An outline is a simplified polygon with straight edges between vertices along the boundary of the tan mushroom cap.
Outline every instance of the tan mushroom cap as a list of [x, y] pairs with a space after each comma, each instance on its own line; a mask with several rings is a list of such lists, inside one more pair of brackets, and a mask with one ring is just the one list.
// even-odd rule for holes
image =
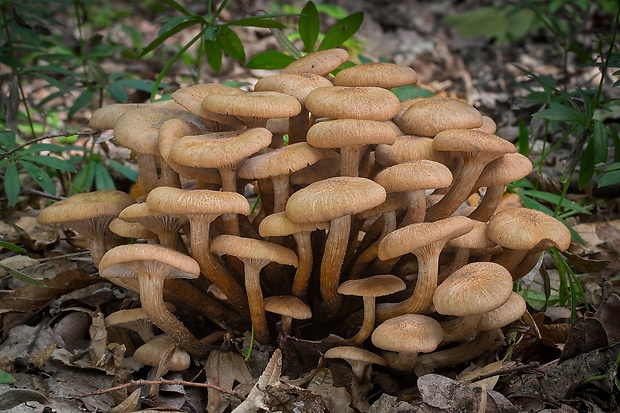
[[282, 295], [278, 296], [272, 296], [264, 298], [265, 309], [266, 311], [299, 320], [307, 319], [312, 317], [311, 309], [301, 300], [298, 297], [286, 295]]
[[407, 206], [409, 198], [406, 193], [402, 192], [387, 192], [386, 197], [386, 201], [379, 205], [370, 209], [360, 212], [355, 216], [359, 219], [365, 219], [377, 216], [389, 212], [396, 211]]
[[450, 129], [438, 133], [433, 140], [433, 149], [440, 151], [454, 151], [468, 153], [479, 153], [483, 152], [493, 154], [493, 158], [498, 158], [504, 154], [516, 152], [516, 147], [510, 142], [498, 136], [477, 130]]
[[282, 93], [295, 97], [303, 106], [307, 96], [310, 92], [318, 87], [328, 87], [333, 85], [329, 80], [322, 76], [310, 73], [281, 73], [274, 75], [265, 77], [258, 80], [254, 87], [254, 91], [273, 91]]
[[339, 294], [366, 297], [379, 297], [389, 295], [405, 289], [406, 287], [405, 283], [398, 277], [388, 274], [382, 274], [354, 280], [348, 280], [342, 283], [337, 290]]
[[371, 337], [372, 343], [379, 348], [390, 351], [398, 352], [423, 353], [429, 353], [435, 350], [441, 341], [443, 336], [443, 331], [440, 324], [432, 318], [424, 315], [414, 314], [406, 314], [386, 320], [375, 329]]
[[428, 160], [415, 160], [388, 167], [378, 173], [373, 180], [383, 186], [387, 192], [398, 192], [442, 188], [448, 187], [452, 182], [452, 174], [446, 166], [440, 163]]
[[212, 94], [223, 95], [245, 95], [247, 92], [237, 88], [221, 84], [210, 83], [204, 84], [193, 85], [181, 88], [172, 93], [171, 99], [178, 103], [192, 113], [203, 118], [226, 125], [242, 125], [243, 123], [238, 117], [215, 113], [205, 110], [202, 105], [204, 98]]
[[501, 306], [493, 310], [482, 315], [479, 321], [477, 328], [478, 331], [485, 331], [492, 330], [503, 327], [519, 319], [526, 311], [526, 303], [522, 296], [513, 291], [510, 295], [509, 299]]
[[570, 230], [559, 220], [540, 211], [524, 208], [511, 208], [497, 213], [491, 218], [487, 224], [487, 234], [490, 239], [503, 247], [515, 250], [532, 250], [540, 244], [544, 244], [543, 249], [549, 248], [555, 245], [559, 250], [564, 251], [570, 246], [571, 238]]
[[256, 92], [246, 93], [242, 95], [210, 95], [204, 98], [202, 104], [203, 108], [211, 112], [228, 115], [232, 115], [242, 119], [247, 118], [274, 118], [291, 117], [297, 115], [301, 110], [301, 105], [297, 99], [284, 93], [266, 91], [262, 92]]
[[378, 251], [378, 257], [382, 260], [386, 260], [404, 255], [425, 247], [434, 242], [459, 236], [471, 230], [473, 226], [472, 222], [469, 218], [460, 216], [456, 216], [432, 222], [415, 223], [396, 230], [390, 233], [381, 241]]
[[141, 224], [137, 222], [130, 222], [117, 218], [115, 218], [110, 222], [109, 227], [110, 231], [122, 237], [127, 238], [144, 239], [153, 238], [157, 235], [151, 231], [147, 228]]
[[494, 247], [498, 245], [489, 239], [486, 233], [486, 223], [480, 221], [472, 220], [473, 227], [472, 230], [458, 237], [452, 239], [447, 242], [447, 245], [455, 248], [472, 249], [478, 249], [480, 250]]
[[66, 223], [106, 216], [112, 216], [116, 217], [124, 208], [136, 202], [132, 197], [122, 191], [114, 190], [105, 190], [86, 193], [76, 194], [55, 203], [42, 210], [38, 217], [38, 221], [42, 224]]
[[365, 364], [373, 364], [386, 365], [386, 361], [378, 355], [370, 351], [353, 346], [339, 346], [337, 347], [333, 347], [327, 350], [324, 354], [324, 358], [341, 359], [351, 362], [361, 362]]
[[189, 190], [170, 187], [158, 187], [149, 193], [146, 202], [149, 208], [163, 213], [175, 215], [202, 214], [221, 214], [230, 213], [248, 215], [250, 211], [250, 207], [246, 198], [239, 193], [223, 191], [205, 190]]
[[296, 223], [325, 222], [347, 215], [352, 215], [374, 207], [384, 202], [386, 198], [386, 191], [382, 186], [366, 178], [354, 177], [334, 177], [315, 182], [292, 194], [286, 205], [286, 213], [290, 220]]
[[281, 70], [281, 73], [310, 73], [321, 76], [325, 76], [337, 68], [349, 59], [349, 55], [347, 51], [343, 49], [335, 48], [326, 50], [309, 53], [302, 57], [290, 63], [288, 66]]
[[489, 187], [489, 186], [504, 185], [525, 177], [532, 171], [532, 163], [529, 158], [519, 153], [507, 153], [486, 165], [482, 173], [475, 184], [474, 188]]
[[144, 365], [154, 366], [158, 366], [162, 359], [170, 348], [174, 346], [173, 352], [174, 352], [170, 360], [169, 371], [182, 371], [187, 369], [191, 363], [191, 357], [186, 351], [182, 349], [168, 336], [164, 334], [158, 336], [141, 346], [134, 352], [133, 357], [134, 361]]
[[172, 160], [180, 165], [205, 168], [218, 168], [233, 165], [266, 147], [270, 144], [272, 135], [270, 131], [264, 128], [253, 128], [248, 130], [238, 131], [213, 133], [201, 135], [183, 137], [177, 141], [170, 154]]
[[310, 232], [319, 229], [325, 229], [329, 227], [329, 222], [313, 223], [315, 222], [299, 224], [294, 223], [287, 217], [285, 212], [280, 212], [278, 213], [270, 214], [263, 219], [259, 225], [258, 231], [261, 237], [280, 237], [302, 232]]
[[289, 180], [291, 185], [295, 185], [304, 186], [320, 180], [337, 176], [340, 170], [340, 155], [334, 150], [326, 150], [326, 156], [318, 161], [316, 163], [296, 172], [292, 173]]
[[411, 67], [385, 62], [370, 62], [361, 64], [344, 69], [337, 73], [334, 79], [334, 85], [339, 86], [373, 86], [388, 89], [417, 83], [418, 79], [417, 73]]
[[479, 111], [466, 103], [456, 99], [439, 97], [422, 98], [415, 99], [407, 110], [396, 121], [397, 124], [404, 133], [413, 135], [431, 137], [446, 129], [466, 129], [479, 128], [482, 124], [482, 116]]
[[211, 251], [219, 255], [231, 255], [242, 259], [262, 261], [276, 262], [283, 265], [289, 265], [297, 267], [298, 263], [297, 255], [291, 249], [266, 241], [225, 234], [216, 237], [211, 244]]
[[258, 155], [246, 160], [238, 169], [238, 176], [247, 179], [256, 179], [267, 178], [272, 176], [285, 175], [305, 168], [317, 162], [321, 159], [326, 156], [326, 151], [320, 148], [314, 147], [305, 142], [301, 142], [289, 145], [264, 154]]
[[396, 136], [395, 142], [391, 145], [377, 145], [375, 152], [375, 159], [378, 164], [385, 166], [391, 166], [402, 163], [415, 160], [424, 159], [430, 160], [446, 164], [446, 157], [443, 153], [433, 149], [433, 139], [425, 137], [420, 137], [407, 135]]
[[389, 145], [393, 144], [397, 138], [394, 131], [390, 126], [383, 122], [373, 120], [361, 119], [337, 119], [329, 121], [317, 123], [309, 128], [306, 138], [308, 144], [318, 148], [339, 148], [356, 145], [384, 144]]
[[118, 118], [124, 113], [130, 110], [147, 107], [166, 108], [180, 110], [184, 108], [171, 100], [160, 101], [147, 103], [117, 103], [104, 106], [94, 111], [89, 121], [89, 127], [93, 129], [100, 130], [113, 129]]
[[392, 93], [385, 89], [374, 87], [351, 87], [333, 86], [331, 87], [321, 87], [313, 90], [306, 98], [306, 108], [316, 117], [325, 117], [333, 119], [366, 119], [380, 121], [385, 121], [391, 119], [400, 109], [400, 103], [397, 97]]
[[464, 266], [454, 272], [438, 285], [433, 296], [433, 303], [437, 312], [441, 314], [458, 316], [477, 315], [491, 311], [499, 307], [509, 299], [512, 288], [513, 281], [509, 271], [502, 266], [492, 262], [474, 262]]
[[114, 277], [125, 277], [134, 278], [136, 274], [123, 264], [132, 264], [138, 262], [156, 262], [163, 265], [167, 268], [167, 273], [166, 278], [197, 278], [200, 273], [199, 265], [193, 258], [187, 255], [160, 245], [146, 244], [130, 244], [116, 247], [108, 251], [102, 258], [99, 269], [102, 276], [107, 278]]
[[497, 129], [497, 126], [494, 120], [488, 116], [483, 115], [482, 118], [482, 124], [479, 128], [475, 128], [487, 133], [492, 134], [496, 133]]
[[[134, 308], [130, 309], [126, 309], [117, 311], [111, 314], [104, 319], [104, 323], [106, 327], [120, 327], [132, 329], [134, 325], [142, 320], [148, 320], [148, 317], [143, 308]], [[174, 312], [176, 308], [174, 304], [166, 302], [165, 304], [167, 311]]]

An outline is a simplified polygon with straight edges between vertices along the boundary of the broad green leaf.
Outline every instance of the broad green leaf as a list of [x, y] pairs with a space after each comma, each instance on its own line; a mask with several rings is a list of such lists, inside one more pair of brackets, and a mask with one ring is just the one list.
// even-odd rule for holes
[[560, 196], [555, 194], [543, 191], [525, 189], [520, 191], [530, 197], [543, 200], [551, 203], [557, 205], [561, 201], [561, 205], [563, 208], [585, 214], [591, 214], [588, 210], [582, 206], [576, 203], [565, 198], [561, 200]]
[[15, 132], [8, 130], [4, 130], [6, 131], [0, 131], [0, 145], [3, 149], [8, 151], [9, 150], [13, 149], [15, 146], [16, 140], [16, 136]]
[[17, 203], [19, 194], [21, 190], [21, 185], [19, 179], [19, 175], [16, 163], [9, 163], [4, 173], [4, 187], [7, 198], [9, 205], [13, 206]]
[[193, 17], [191, 16], [181, 15], [183, 16], [176, 16], [171, 18], [163, 24], [160, 28], [158, 32], [158, 36], [162, 35], [164, 33], [173, 28], [177, 25], [183, 22], [187, 21]]
[[109, 160], [108, 165], [110, 168], [124, 176], [126, 178], [133, 182], [137, 181], [138, 177], [138, 172], [118, 162], [113, 160]]
[[608, 134], [607, 129], [603, 123], [597, 120], [594, 120], [594, 125], [593, 132], [584, 152], [581, 159], [580, 166], [578, 184], [580, 189], [585, 188], [591, 181], [597, 166], [606, 162], [608, 153]]
[[204, 49], [206, 57], [208, 63], [215, 72], [219, 73], [221, 69], [222, 60], [223, 52], [220, 46], [217, 41], [209, 40], [204, 40]]
[[164, 3], [182, 13], [186, 15], [193, 15], [193, 13], [191, 12], [183, 6], [174, 0], [160, 0]]
[[275, 38], [283, 52], [292, 56], [296, 59], [302, 58], [302, 54], [293, 43], [293, 36], [287, 35], [281, 30], [273, 28], [269, 30]]
[[620, 170], [617, 170], [613, 171], [607, 172], [602, 175], [598, 181], [598, 187], [603, 187], [611, 185], [615, 185], [620, 183]]
[[364, 17], [364, 12], [358, 12], [350, 15], [337, 22], [326, 32], [324, 37], [317, 49], [318, 51], [325, 50], [337, 47], [343, 44], [347, 40], [355, 34], [362, 24]]
[[87, 89], [82, 92], [74, 102], [67, 114], [68, 118], [71, 119], [76, 112], [85, 107], [92, 101], [95, 91]]
[[299, 18], [298, 27], [299, 34], [304, 46], [305, 51], [309, 53], [313, 51], [320, 32], [320, 21], [316, 5], [310, 0], [301, 11]]
[[56, 188], [52, 179], [42, 168], [30, 162], [20, 159], [18, 162], [24, 169], [34, 180], [41, 188], [51, 194], [56, 194]]
[[594, 174], [595, 169], [594, 154], [594, 140], [590, 140], [587, 145], [581, 157], [580, 166], [578, 174], [578, 186], [580, 190], [586, 187], [591, 180]]
[[73, 179], [72, 186], [72, 192], [85, 192], [89, 191], [92, 187], [94, 182], [94, 175], [95, 164], [92, 162], [87, 162], [84, 168], [80, 169]]
[[291, 56], [287, 55], [281, 52], [277, 51], [270, 50], [258, 54], [249, 60], [246, 66], [247, 68], [254, 69], [277, 70], [285, 67], [296, 59]]
[[25, 155], [20, 157], [20, 159], [32, 162], [52, 168], [58, 170], [67, 172], [76, 173], [77, 171], [71, 164], [64, 160], [53, 156], [33, 155]]
[[31, 277], [20, 271], [14, 269], [6, 265], [0, 264], [0, 268], [4, 269], [7, 273], [16, 278], [27, 284], [38, 287], [45, 287], [45, 284]]
[[8, 250], [21, 253], [25, 253], [26, 251], [25, 249], [19, 246], [9, 242], [4, 241], [0, 241], [0, 248], [8, 249]]
[[534, 117], [554, 121], [559, 121], [564, 122], [575, 123], [582, 122], [582, 116], [580, 112], [573, 107], [558, 103], [554, 102], [551, 102], [548, 108], [537, 112], [532, 115]]
[[227, 23], [227, 26], [244, 26], [249, 27], [272, 28], [285, 29], [286, 25], [276, 20], [273, 20], [274, 17], [291, 16], [289, 15], [263, 15], [240, 19]]
[[118, 82], [112, 82], [105, 87], [105, 89], [108, 93], [116, 102], [123, 103], [127, 103], [128, 99], [127, 93], [123, 86]]
[[140, 58], [152, 51], [164, 42], [170, 37], [188, 28], [198, 24], [203, 23], [198, 19], [192, 18], [178, 24], [167, 31], [161, 34], [142, 50], [138, 57]]
[[15, 378], [11, 375], [3, 370], [0, 370], [0, 384], [9, 384], [15, 382]]
[[96, 190], [105, 190], [116, 189], [115, 183], [103, 163], [97, 163], [95, 167], [95, 186]]
[[52, 144], [42, 143], [37, 143], [32, 145], [27, 148], [27, 152], [32, 153], [36, 153], [44, 151], [55, 152], [62, 152], [67, 150], [76, 149], [80, 150], [84, 149], [80, 147], [67, 148], [69, 147]]
[[401, 102], [407, 100], [412, 99], [418, 97], [428, 97], [433, 96], [433, 93], [429, 90], [418, 87], [410, 85], [395, 88], [393, 88], [392, 91], [398, 98]]
[[217, 36], [216, 40], [218, 44], [225, 53], [231, 57], [239, 62], [244, 63], [246, 58], [243, 44], [237, 34], [233, 30], [226, 26], [221, 26], [220, 31]]

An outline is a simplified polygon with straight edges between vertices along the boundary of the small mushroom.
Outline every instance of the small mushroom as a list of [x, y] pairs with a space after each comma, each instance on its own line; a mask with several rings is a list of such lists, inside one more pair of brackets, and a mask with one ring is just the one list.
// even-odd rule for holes
[[341, 346], [328, 349], [323, 356], [328, 359], [342, 359], [351, 365], [353, 375], [359, 384], [364, 384], [370, 382], [371, 369], [371, 365], [374, 364], [385, 366], [386, 362], [382, 357], [372, 352], [353, 346]]
[[281, 315], [282, 319], [282, 329], [287, 334], [291, 333], [292, 319], [301, 320], [309, 319], [312, 315], [311, 309], [302, 301], [297, 296], [281, 295], [279, 296], [272, 296], [264, 298], [265, 311]]

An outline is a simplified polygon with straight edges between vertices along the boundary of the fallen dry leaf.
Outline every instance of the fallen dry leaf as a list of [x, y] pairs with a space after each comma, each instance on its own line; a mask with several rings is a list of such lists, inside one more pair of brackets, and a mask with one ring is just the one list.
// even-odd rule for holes
[[[242, 356], [236, 352], [230, 351], [213, 350], [209, 355], [204, 367], [207, 383], [226, 389], [232, 390], [235, 383], [249, 383], [253, 381], [252, 376]], [[229, 399], [216, 389], [208, 388], [208, 402], [207, 411], [210, 413], [222, 413], [229, 406]]]

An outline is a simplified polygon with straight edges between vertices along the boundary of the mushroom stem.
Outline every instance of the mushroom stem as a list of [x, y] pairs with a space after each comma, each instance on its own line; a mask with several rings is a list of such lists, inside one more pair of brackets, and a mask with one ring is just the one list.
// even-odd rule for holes
[[301, 232], [293, 234], [293, 236], [297, 245], [297, 252], [299, 259], [299, 264], [292, 285], [292, 294], [303, 300], [305, 300], [310, 277], [312, 272], [313, 260], [313, 254], [311, 240], [311, 232]]
[[412, 371], [415, 365], [418, 360], [418, 352], [410, 352], [402, 351], [400, 352], [383, 352], [382, 356], [386, 361], [388, 367], [395, 370], [404, 372], [408, 372]]
[[141, 182], [143, 190], [145, 197], [153, 189], [158, 185], [157, 163], [154, 155], [143, 154], [138, 152], [136, 156], [139, 172]]
[[374, 329], [376, 317], [375, 312], [375, 306], [376, 298], [374, 297], [364, 296], [363, 298], [364, 312], [363, 321], [361, 326], [358, 332], [354, 336], [349, 339], [353, 344], [360, 345], [371, 335]]
[[493, 330], [480, 332], [474, 339], [466, 342], [454, 347], [444, 350], [436, 351], [432, 353], [421, 355], [418, 359], [419, 364], [428, 369], [434, 369], [453, 366], [462, 363], [480, 356], [486, 353], [492, 346], [495, 341], [499, 331], [497, 328]]
[[474, 315], [462, 316], [451, 320], [440, 323], [444, 333], [441, 345], [451, 342], [458, 341], [466, 337], [470, 334], [474, 332], [480, 319], [480, 315], [476, 314]]
[[[222, 184], [222, 191], [237, 192], [236, 171], [235, 165], [223, 168], [219, 168]], [[239, 235], [239, 227], [238, 218], [237, 214], [222, 214], [222, 218], [224, 225], [225, 233], [231, 235]]]
[[346, 252], [351, 223], [351, 215], [346, 215], [341, 217], [333, 219], [330, 224], [329, 234], [325, 244], [325, 249], [321, 264], [320, 279], [320, 291], [328, 313], [334, 314], [340, 306], [342, 298], [337, 291], [339, 284], [341, 270]]
[[408, 197], [409, 201], [406, 214], [401, 223], [399, 227], [403, 227], [410, 224], [414, 223], [423, 222], [425, 218], [426, 212], [426, 194], [424, 190], [416, 190], [414, 191], [408, 191]]
[[250, 317], [254, 331], [255, 336], [257, 341], [261, 343], [269, 343], [271, 339], [267, 323], [264, 300], [260, 283], [260, 271], [267, 263], [266, 261], [243, 259], [245, 266], [245, 284], [250, 312]]
[[482, 222], [486, 222], [495, 212], [499, 204], [504, 193], [505, 185], [496, 185], [487, 187], [483, 197], [474, 211], [469, 214], [469, 218]]

